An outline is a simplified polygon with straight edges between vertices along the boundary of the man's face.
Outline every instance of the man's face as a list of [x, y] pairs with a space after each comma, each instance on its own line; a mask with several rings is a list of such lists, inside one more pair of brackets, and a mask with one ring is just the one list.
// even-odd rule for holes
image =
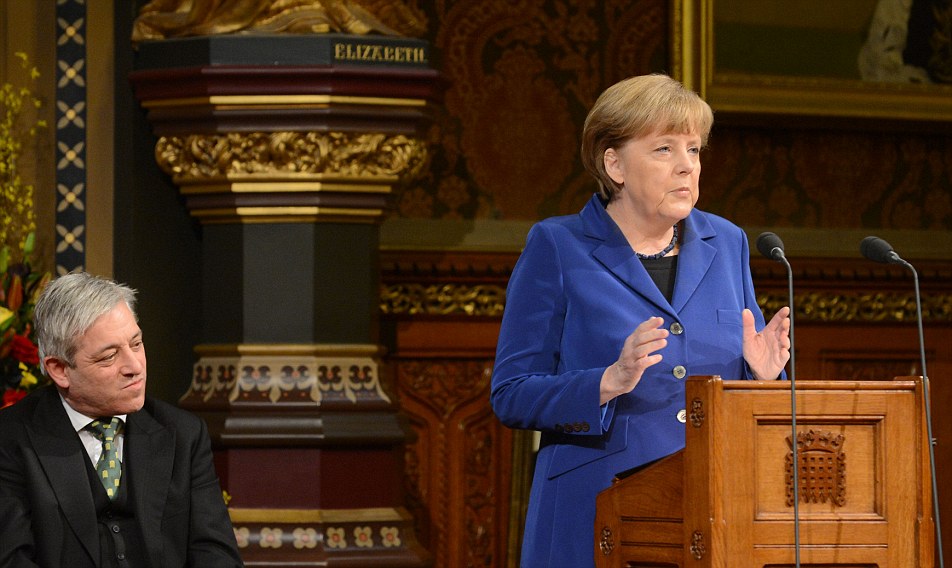
[[87, 416], [98, 417], [132, 413], [140, 409], [144, 403], [146, 380], [146, 357], [141, 331], [132, 313], [125, 302], [120, 302], [109, 312], [98, 318], [85, 334], [77, 339], [77, 350], [72, 367], [54, 357], [48, 357], [45, 363], [48, 373], [72, 408]]

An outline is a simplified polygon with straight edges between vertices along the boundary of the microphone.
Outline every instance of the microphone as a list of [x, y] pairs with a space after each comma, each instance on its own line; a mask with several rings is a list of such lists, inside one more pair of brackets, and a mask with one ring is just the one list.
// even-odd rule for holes
[[759, 252], [764, 256], [769, 259], [777, 261], [781, 261], [785, 259], [784, 250], [784, 246], [780, 238], [775, 234], [771, 232], [764, 232], [758, 237], [756, 245]]
[[790, 340], [791, 344], [790, 349], [790, 373], [791, 387], [795, 388], [795, 360], [794, 337], [794, 298], [792, 276], [792, 268], [785, 256], [783, 241], [775, 233], [769, 232], [764, 232], [759, 235], [756, 244], [758, 251], [764, 256], [769, 259], [781, 262], [785, 265], [788, 279], [788, 304], [790, 308]]
[[890, 264], [901, 264], [913, 273], [919, 341], [920, 361], [924, 386], [924, 391], [926, 418], [929, 441], [929, 449], [937, 547], [940, 568], [944, 568], [944, 564], [935, 466], [934, 449], [936, 441], [933, 435], [932, 426], [929, 379], [927, 374], [920, 289], [919, 288], [918, 274], [912, 264], [901, 258], [885, 240], [874, 236], [868, 236], [860, 242], [860, 252], [866, 258], [875, 262]]
[[860, 246], [861, 254], [866, 258], [875, 262], [891, 264], [906, 264], [911, 268], [893, 249], [885, 240], [874, 236], [868, 236], [861, 241]]
[[794, 301], [792, 269], [785, 256], [783, 242], [777, 235], [771, 232], [763, 232], [757, 239], [756, 245], [759, 252], [768, 259], [782, 262], [786, 267], [788, 283], [788, 304], [790, 308], [790, 328], [789, 332], [790, 340], [790, 372], [789, 376], [791, 391], [791, 397], [792, 461], [793, 465], [792, 469], [794, 525], [795, 567], [800, 568], [799, 498], [800, 500], [799, 480], [798, 436], [796, 418], [796, 385], [794, 327]]

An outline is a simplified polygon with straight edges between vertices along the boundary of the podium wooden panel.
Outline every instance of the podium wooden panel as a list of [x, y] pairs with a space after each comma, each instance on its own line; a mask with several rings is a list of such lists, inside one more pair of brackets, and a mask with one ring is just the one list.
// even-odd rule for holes
[[[686, 390], [686, 449], [630, 472], [597, 496], [595, 566], [637, 568], [787, 568], [795, 565], [790, 383], [786, 381], [726, 381], [710, 376], [689, 378]], [[916, 376], [887, 381], [797, 381], [796, 415], [798, 446], [800, 564], [810, 568], [932, 568], [935, 542], [928, 443], [922, 380]]]

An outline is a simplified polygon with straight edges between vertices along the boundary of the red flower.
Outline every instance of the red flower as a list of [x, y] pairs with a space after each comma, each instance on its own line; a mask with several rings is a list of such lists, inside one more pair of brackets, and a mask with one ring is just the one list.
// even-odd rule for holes
[[23, 398], [28, 394], [27, 391], [20, 389], [7, 389], [3, 395], [3, 403], [2, 407], [10, 406], [14, 404]]
[[23, 335], [14, 335], [12, 339], [12, 348], [11, 353], [14, 359], [28, 365], [36, 365], [39, 363], [38, 350], [37, 346], [27, 337]]

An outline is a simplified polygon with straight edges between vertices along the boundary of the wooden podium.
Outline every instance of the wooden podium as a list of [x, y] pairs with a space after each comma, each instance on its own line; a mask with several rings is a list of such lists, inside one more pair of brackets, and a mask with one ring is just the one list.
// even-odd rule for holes
[[[686, 449], [626, 474], [598, 496], [595, 530], [595, 562], [597, 567], [656, 568], [786, 568], [795, 566], [791, 408], [789, 381], [723, 381], [717, 376], [690, 377], [686, 386]], [[922, 378], [905, 377], [890, 381], [798, 381], [796, 407], [799, 497], [800, 564], [810, 568], [932, 568], [935, 538], [927, 429]]]

